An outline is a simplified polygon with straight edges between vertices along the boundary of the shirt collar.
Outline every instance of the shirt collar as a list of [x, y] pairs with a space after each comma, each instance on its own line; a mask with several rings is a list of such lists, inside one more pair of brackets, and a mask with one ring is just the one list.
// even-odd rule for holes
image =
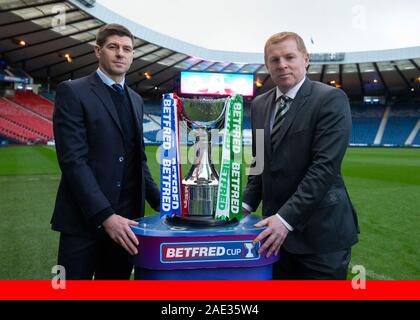
[[285, 95], [290, 98], [294, 100], [299, 90], [306, 78], [306, 75], [303, 79], [285, 93], [281, 92], [281, 91], [277, 86], [276, 89], [276, 101], [281, 97], [279, 96]]
[[[108, 76], [99, 68], [98, 68], [96, 72], [101, 79], [106, 85], [111, 86], [117, 82], [112, 79]], [[121, 82], [119, 83], [124, 89], [125, 79], [126, 78], [123, 78]]]

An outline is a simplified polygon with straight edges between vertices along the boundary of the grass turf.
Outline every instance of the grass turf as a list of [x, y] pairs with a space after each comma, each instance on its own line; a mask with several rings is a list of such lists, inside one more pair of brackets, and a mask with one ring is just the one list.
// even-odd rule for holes
[[[420, 149], [349, 148], [343, 166], [343, 172], [348, 189], [359, 216], [361, 228], [360, 242], [353, 248], [352, 265], [363, 265], [367, 270], [368, 279], [420, 279], [419, 249], [420, 233]], [[56, 263], [58, 240], [58, 234], [52, 231], [49, 224], [60, 175], [54, 148], [42, 146], [11, 146], [0, 148], [0, 279], [52, 279], [51, 269]], [[150, 169], [157, 182], [159, 178], [159, 167], [156, 161], [156, 147], [148, 146], [147, 151]], [[145, 214], [154, 214], [148, 206]], [[184, 176], [189, 166], [185, 165], [183, 169]]]

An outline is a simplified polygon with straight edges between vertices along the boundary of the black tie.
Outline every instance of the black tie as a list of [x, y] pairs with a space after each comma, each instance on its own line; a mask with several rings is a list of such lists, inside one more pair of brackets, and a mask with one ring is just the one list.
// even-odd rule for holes
[[121, 94], [125, 91], [124, 90], [121, 84], [116, 83], [115, 82], [112, 86], [113, 89], [120, 94]]
[[290, 98], [284, 95], [282, 95], [278, 100], [278, 108], [276, 113], [275, 116], [271, 133], [271, 138], [272, 146], [275, 146], [278, 134], [279, 131], [281, 126], [284, 121], [286, 114], [289, 109], [289, 104], [288, 102]]

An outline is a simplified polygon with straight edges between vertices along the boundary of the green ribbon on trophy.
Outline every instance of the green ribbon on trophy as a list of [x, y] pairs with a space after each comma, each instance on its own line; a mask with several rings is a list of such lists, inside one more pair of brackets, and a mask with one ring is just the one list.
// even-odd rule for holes
[[243, 167], [242, 163], [243, 145], [242, 140], [243, 118], [243, 101], [241, 95], [234, 95], [228, 99], [225, 117], [225, 130], [223, 140], [221, 165], [217, 199], [216, 218], [226, 220], [233, 220], [235, 217], [239, 222], [242, 218], [242, 179]]

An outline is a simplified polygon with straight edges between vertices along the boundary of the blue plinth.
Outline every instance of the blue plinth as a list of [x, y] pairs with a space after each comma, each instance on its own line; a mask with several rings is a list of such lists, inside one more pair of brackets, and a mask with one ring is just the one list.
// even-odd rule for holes
[[184, 227], [172, 226], [168, 223], [166, 218], [156, 215], [140, 219], [138, 226], [131, 227], [139, 241], [138, 254], [134, 257], [135, 273], [135, 279], [212, 279], [235, 280], [265, 280], [272, 279], [272, 264], [278, 260], [278, 256], [265, 257], [265, 253], [259, 254], [258, 250], [261, 244], [253, 245], [253, 240], [265, 228], [255, 228], [254, 225], [261, 219], [257, 216], [249, 215], [236, 225], [207, 228]]

